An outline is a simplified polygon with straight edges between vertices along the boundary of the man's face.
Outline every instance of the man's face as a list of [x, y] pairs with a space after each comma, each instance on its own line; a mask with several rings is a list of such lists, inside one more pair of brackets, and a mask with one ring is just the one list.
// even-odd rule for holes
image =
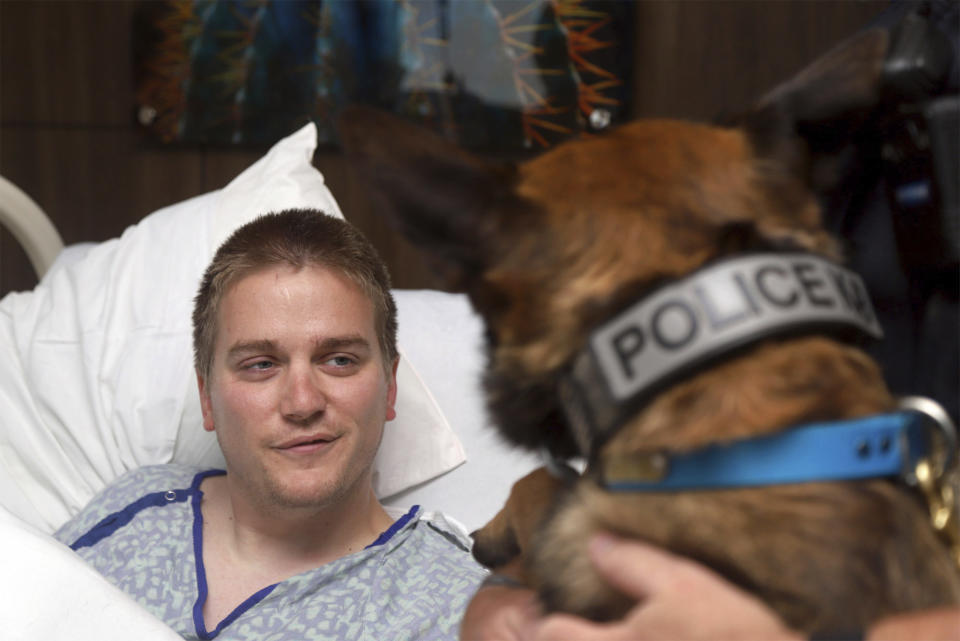
[[393, 419], [396, 394], [395, 365], [386, 369], [375, 332], [373, 305], [358, 286], [338, 272], [322, 267], [306, 267], [298, 271], [286, 265], [258, 269], [230, 286], [220, 304], [211, 370], [208, 379], [199, 378], [205, 430], [215, 430], [226, 460], [231, 491], [241, 491], [249, 500], [282, 507], [322, 507], [369, 490], [371, 467], [381, 439], [384, 421]]

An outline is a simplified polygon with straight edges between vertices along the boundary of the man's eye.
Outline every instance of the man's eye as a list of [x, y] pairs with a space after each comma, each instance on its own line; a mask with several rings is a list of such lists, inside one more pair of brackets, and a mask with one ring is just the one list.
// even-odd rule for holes
[[273, 363], [271, 361], [262, 361], [256, 361], [243, 367], [249, 370], [260, 370], [260, 371], [269, 369], [273, 367]]
[[335, 356], [328, 359], [326, 362], [336, 367], [348, 367], [356, 363], [353, 358], [345, 356]]

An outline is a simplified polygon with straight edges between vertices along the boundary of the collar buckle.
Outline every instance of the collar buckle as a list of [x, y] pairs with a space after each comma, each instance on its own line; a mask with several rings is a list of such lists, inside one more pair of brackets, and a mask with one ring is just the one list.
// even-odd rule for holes
[[670, 469], [670, 457], [663, 451], [635, 453], [620, 456], [614, 455], [603, 458], [602, 475], [604, 484], [614, 484], [633, 481], [652, 483], [659, 482], [668, 476]]

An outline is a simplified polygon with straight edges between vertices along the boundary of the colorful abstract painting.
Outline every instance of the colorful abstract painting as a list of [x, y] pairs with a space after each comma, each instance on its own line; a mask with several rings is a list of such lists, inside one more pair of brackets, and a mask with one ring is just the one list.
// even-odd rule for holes
[[139, 121], [155, 140], [170, 144], [265, 145], [275, 141], [311, 120], [318, 124], [322, 141], [336, 143], [333, 126], [337, 113], [349, 103], [365, 103], [384, 108], [435, 128], [453, 141], [475, 149], [506, 153], [542, 150], [566, 138], [600, 129], [625, 118], [629, 112], [631, 41], [634, 23], [632, 2], [586, 0], [147, 0], [137, 7], [134, 28], [137, 112]]

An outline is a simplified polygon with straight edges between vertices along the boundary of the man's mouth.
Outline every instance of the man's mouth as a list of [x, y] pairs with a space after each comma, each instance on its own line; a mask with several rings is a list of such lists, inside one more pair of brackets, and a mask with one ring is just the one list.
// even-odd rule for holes
[[320, 451], [330, 446], [339, 437], [327, 435], [320, 435], [312, 437], [303, 437], [289, 440], [275, 447], [275, 449], [285, 452], [296, 454], [306, 454]]

